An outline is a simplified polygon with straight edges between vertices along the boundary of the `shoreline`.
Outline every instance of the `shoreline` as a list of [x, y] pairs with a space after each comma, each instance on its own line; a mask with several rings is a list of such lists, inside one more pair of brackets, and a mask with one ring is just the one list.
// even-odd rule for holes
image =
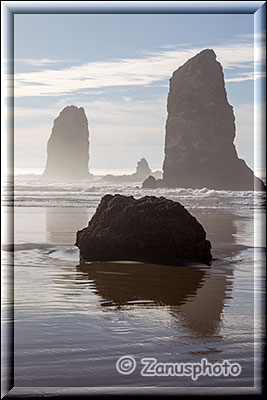
[[[78, 251], [73, 246], [76, 231], [87, 225], [94, 208], [75, 208], [15, 207], [15, 243], [20, 247], [14, 252], [15, 274], [16, 383], [20, 386], [109, 386], [169, 386], [182, 387], [199, 385], [203, 387], [248, 386], [253, 385], [253, 328], [254, 290], [253, 245], [251, 231], [254, 227], [254, 213], [243, 217], [227, 212], [202, 211], [190, 210], [203, 226], [212, 245], [213, 264], [209, 267], [205, 265], [173, 266], [148, 265], [132, 263], [96, 263], [85, 269], [78, 263]], [[116, 372], [116, 362], [121, 354], [133, 354], [139, 364], [140, 358], [152, 356], [163, 362], [196, 362], [205, 355], [211, 362], [220, 362], [225, 358], [242, 364], [242, 375], [237, 379], [203, 378], [195, 383], [185, 377], [177, 381], [170, 378], [146, 379], [134, 375], [125, 379]], [[9, 267], [6, 263], [4, 280], [9, 281]]]

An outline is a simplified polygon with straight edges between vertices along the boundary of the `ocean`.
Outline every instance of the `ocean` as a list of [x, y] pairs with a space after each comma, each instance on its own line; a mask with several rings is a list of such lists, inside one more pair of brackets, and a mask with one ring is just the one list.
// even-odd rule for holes
[[[191, 391], [210, 393], [215, 390], [220, 393], [254, 393], [260, 390], [262, 367], [261, 363], [263, 339], [262, 312], [265, 278], [265, 252], [264, 248], [265, 194], [261, 192], [239, 192], [202, 189], [142, 189], [140, 183], [105, 183], [98, 176], [92, 181], [61, 183], [40, 181], [38, 175], [16, 175], [14, 181], [5, 181], [3, 197], [3, 211], [8, 222], [14, 214], [14, 237], [7, 235], [2, 248], [2, 283], [6, 288], [3, 301], [4, 319], [3, 323], [6, 328], [13, 323], [8, 312], [13, 306], [9, 288], [11, 276], [14, 272], [14, 384], [25, 392], [40, 388], [81, 388], [85, 391], [96, 387], [108, 392], [125, 388], [131, 392], [143, 388], [158, 391], [167, 389], [179, 395]], [[162, 196], [180, 202], [203, 226], [212, 245], [213, 264], [209, 267], [198, 264], [175, 267], [126, 262], [96, 263], [80, 266], [78, 249], [74, 246], [76, 231], [86, 226], [94, 213], [101, 198], [108, 193], [119, 193], [137, 198], [147, 195]], [[162, 365], [179, 363], [188, 364], [200, 363], [204, 359], [213, 364], [226, 361], [240, 365], [240, 372], [237, 376], [202, 375], [195, 379], [188, 375], [170, 376], [162, 373], [145, 375], [141, 373], [144, 359], [152, 358]], [[128, 375], [118, 370], [118, 359], [126, 356], [135, 361], [135, 369]]]

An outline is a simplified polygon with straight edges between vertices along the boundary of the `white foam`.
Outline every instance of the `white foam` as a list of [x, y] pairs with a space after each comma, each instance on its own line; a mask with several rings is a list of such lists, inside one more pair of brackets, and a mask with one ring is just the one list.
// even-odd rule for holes
[[[90, 181], [68, 182], [63, 183], [57, 182], [44, 182], [35, 177], [27, 178], [21, 175], [15, 177], [14, 194], [14, 202], [15, 206], [34, 207], [96, 207], [101, 198], [106, 194], [114, 194], [118, 193], [139, 198], [146, 195], [162, 196], [179, 202], [189, 209], [216, 209], [236, 211], [243, 210], [260, 209], [264, 207], [265, 197], [265, 192], [216, 190], [205, 188], [198, 189], [186, 188], [170, 188], [142, 189], [141, 184], [133, 183], [113, 183], [97, 181], [98, 180]], [[12, 190], [12, 186], [7, 182], [4, 195], [4, 204], [9, 205], [13, 205]]]

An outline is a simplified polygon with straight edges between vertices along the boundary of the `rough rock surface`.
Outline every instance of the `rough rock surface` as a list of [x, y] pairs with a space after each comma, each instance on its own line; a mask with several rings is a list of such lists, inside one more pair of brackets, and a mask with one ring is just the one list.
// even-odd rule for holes
[[[158, 182], [157, 186], [195, 188], [201, 188], [206, 187], [211, 189], [228, 190], [254, 190], [254, 176], [252, 171], [246, 164], [244, 160], [239, 159], [234, 145], [235, 133], [235, 119], [232, 106], [228, 102], [224, 81], [224, 77], [221, 64], [217, 60], [214, 50], [206, 49], [190, 59], [173, 73], [170, 83], [167, 106], [168, 115], [166, 125], [165, 150], [165, 157], [163, 165], [163, 182]], [[264, 184], [259, 178], [255, 178], [255, 190], [264, 190]]]
[[77, 232], [76, 245], [80, 250], [80, 261], [136, 261], [156, 264], [179, 265], [184, 262], [198, 262], [210, 265], [212, 259], [210, 242], [206, 238], [206, 234], [202, 226], [180, 203], [160, 197], [148, 196], [138, 199], [117, 194], [117, 195], [107, 195], [103, 197], [87, 228]]
[[48, 180], [54, 180], [58, 181], [90, 179], [92, 176], [89, 172], [88, 166], [89, 156], [89, 134], [87, 117], [86, 117], [84, 109], [72, 105], [64, 108], [54, 122], [51, 135], [48, 141], [47, 148], [47, 161], [45, 170], [41, 179]]

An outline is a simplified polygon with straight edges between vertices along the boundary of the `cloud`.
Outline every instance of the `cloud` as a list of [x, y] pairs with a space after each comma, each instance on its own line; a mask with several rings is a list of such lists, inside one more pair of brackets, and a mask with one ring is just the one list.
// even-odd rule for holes
[[267, 77], [265, 72], [254, 71], [256, 72], [251, 71], [253, 72], [238, 73], [235, 77], [225, 79], [226, 82], [241, 82], [249, 80], [253, 80]]
[[12, 108], [8, 108], [9, 117], [14, 115], [15, 118], [31, 118], [31, 119], [43, 117], [55, 117], [55, 107], [51, 108], [47, 107], [43, 108], [34, 108], [18, 107], [14, 107], [14, 112]]
[[41, 59], [23, 58], [14, 58], [16, 59], [9, 58], [5, 58], [3, 61], [6, 63], [12, 63], [14, 59], [14, 63], [16, 64], [20, 63], [30, 66], [43, 66], [51, 64], [66, 63], [73, 62], [77, 62], [77, 60], [69, 59], [55, 59], [45, 58]]
[[[44, 69], [39, 71], [27, 72], [19, 72], [15, 74], [15, 97], [34, 96], [60, 96], [86, 89], [89, 90], [111, 87], [128, 86], [143, 86], [156, 84], [168, 79], [177, 68], [197, 53], [203, 49], [199, 47], [191, 48], [182, 47], [179, 49], [172, 50], [166, 49], [161, 49], [156, 52], [144, 52], [142, 56], [137, 57], [87, 63], [63, 68]], [[229, 82], [238, 82], [260, 78], [262, 74], [253, 75], [254, 62], [259, 65], [261, 59], [254, 60], [254, 53], [253, 40], [234, 43], [211, 46], [216, 52], [218, 61], [223, 65], [226, 79]], [[246, 68], [249, 70], [240, 75], [238, 68]], [[233, 77], [233, 72], [237, 75]], [[231, 74], [228, 78], [228, 73]]]
[[257, 33], [241, 34], [235, 35], [238, 37], [245, 39], [263, 40], [267, 39], [266, 38], [266, 32], [259, 32]]
[[[15, 119], [21, 118], [24, 119], [30, 118], [39, 120], [44, 117], [47, 117], [55, 119], [63, 108], [72, 104], [85, 109], [90, 124], [92, 121], [94, 124], [103, 123], [103, 121], [108, 124], [125, 125], [134, 126], [138, 125], [145, 126], [148, 122], [153, 126], [159, 123], [162, 119], [162, 114], [166, 119], [166, 104], [167, 100], [166, 96], [163, 96], [149, 100], [136, 100], [128, 96], [122, 96], [122, 98], [118, 100], [107, 100], [103, 98], [98, 98], [97, 100], [85, 101], [78, 100], [71, 102], [67, 99], [63, 99], [45, 108], [14, 107], [14, 115]], [[8, 111], [13, 114], [12, 108]]]

